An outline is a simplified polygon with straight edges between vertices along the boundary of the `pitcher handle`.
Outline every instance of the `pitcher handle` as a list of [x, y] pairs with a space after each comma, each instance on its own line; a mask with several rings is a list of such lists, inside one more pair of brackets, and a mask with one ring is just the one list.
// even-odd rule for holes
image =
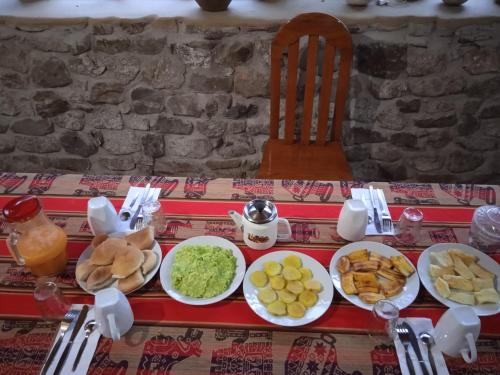
[[119, 330], [117, 328], [116, 324], [115, 315], [113, 314], [109, 314], [108, 316], [107, 314], [108, 325], [109, 323], [111, 338], [114, 340], [112, 341], [117, 341], [121, 338]]
[[21, 255], [17, 247], [17, 243], [19, 238], [19, 236], [17, 232], [11, 232], [8, 237], [6, 242], [8, 250], [18, 265], [23, 266], [25, 265], [25, 260]]
[[277, 238], [279, 240], [288, 240], [292, 238], [292, 232], [291, 227], [287, 219], [285, 218], [279, 218], [278, 220], [278, 224], [281, 223], [285, 225], [286, 229], [286, 233], [280, 234], [278, 231]]
[[[466, 334], [466, 338], [469, 349], [465, 348], [460, 351], [461, 354], [465, 362], [470, 363], [474, 363], [477, 359], [477, 351], [474, 338], [472, 334], [470, 332]], [[470, 353], [469, 355], [469, 351], [470, 349]]]

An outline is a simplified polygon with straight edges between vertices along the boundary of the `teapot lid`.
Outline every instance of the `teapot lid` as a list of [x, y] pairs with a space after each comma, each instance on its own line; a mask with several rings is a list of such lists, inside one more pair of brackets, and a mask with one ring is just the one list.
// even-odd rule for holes
[[270, 222], [274, 220], [277, 216], [277, 210], [275, 205], [271, 201], [260, 199], [255, 199], [246, 204], [244, 208], [244, 217], [250, 222], [258, 224], [262, 224]]
[[41, 210], [41, 206], [40, 202], [36, 196], [30, 195], [23, 195], [25, 196], [18, 197], [11, 200], [5, 205], [2, 211], [5, 218], [7, 222], [11, 223], [18, 222], [24, 222], [29, 220], [36, 216]]

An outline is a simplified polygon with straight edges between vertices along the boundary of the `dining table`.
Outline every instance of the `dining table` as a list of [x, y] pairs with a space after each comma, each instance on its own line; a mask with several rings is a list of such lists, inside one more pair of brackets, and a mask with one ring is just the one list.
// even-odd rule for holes
[[[423, 212], [424, 220], [418, 241], [411, 245], [399, 243], [393, 236], [370, 235], [364, 239], [382, 243], [401, 251], [416, 266], [419, 257], [426, 248], [437, 243], [469, 243], [469, 231], [474, 209], [484, 205], [499, 205], [500, 186], [472, 184], [353, 181], [274, 180], [238, 178], [59, 174], [55, 173], [0, 173], [0, 208], [13, 198], [25, 194], [37, 195], [50, 219], [68, 234], [68, 263], [64, 272], [53, 278], [71, 304], [94, 304], [94, 297], [81, 289], [75, 279], [75, 263], [93, 238], [87, 219], [87, 204], [91, 197], [106, 196], [118, 211], [131, 186], [161, 188], [159, 199], [166, 221], [156, 237], [164, 257], [176, 244], [195, 236], [206, 235], [222, 237], [234, 243], [244, 255], [247, 267], [263, 255], [278, 250], [292, 250], [311, 256], [327, 269], [335, 252], [348, 243], [337, 234], [336, 227], [343, 202], [351, 197], [351, 188], [366, 188], [370, 185], [383, 190], [393, 220], [397, 221], [405, 207], [417, 207]], [[181, 303], [170, 297], [163, 288], [158, 273], [149, 283], [127, 296], [134, 314], [134, 326], [118, 342], [101, 336], [89, 368], [88, 374], [351, 374], [402, 374], [394, 346], [368, 339], [367, 324], [371, 318], [371, 312], [355, 306], [335, 291], [332, 303], [320, 318], [304, 326], [284, 327], [270, 323], [257, 315], [248, 305], [241, 286], [225, 300], [210, 305], [196, 306]], [[33, 296], [36, 278], [12, 259], [6, 244], [9, 229], [4, 219], [0, 221], [0, 374], [38, 374], [59, 328], [59, 323], [42, 320]], [[288, 218], [293, 238], [276, 244], [268, 250], [253, 250], [244, 244], [241, 231], [228, 214], [231, 209], [241, 213], [246, 202], [258, 198], [274, 201], [280, 217]], [[478, 360], [469, 365], [460, 358], [444, 357], [450, 374], [500, 374], [500, 322], [499, 315], [481, 316], [481, 334], [477, 342]], [[401, 317], [427, 317], [435, 324], [447, 309], [421, 286], [415, 302], [399, 312]], [[498, 264], [500, 250], [488, 253]]]

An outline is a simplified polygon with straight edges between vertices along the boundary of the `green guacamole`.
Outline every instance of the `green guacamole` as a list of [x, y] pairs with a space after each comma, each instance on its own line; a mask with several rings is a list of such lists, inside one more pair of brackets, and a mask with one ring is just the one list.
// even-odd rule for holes
[[230, 250], [218, 246], [200, 245], [189, 245], [183, 247], [177, 251], [174, 257], [171, 274], [171, 281], [174, 288], [184, 295], [197, 298], [208, 298], [216, 296], [224, 292], [230, 285], [235, 275], [236, 265], [236, 259]]

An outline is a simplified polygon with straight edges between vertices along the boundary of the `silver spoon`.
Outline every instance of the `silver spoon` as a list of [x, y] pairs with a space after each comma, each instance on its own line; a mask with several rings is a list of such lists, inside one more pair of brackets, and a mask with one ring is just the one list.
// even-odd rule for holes
[[86, 346], [88, 339], [90, 335], [93, 331], [96, 326], [96, 321], [94, 320], [90, 320], [85, 324], [84, 328], [85, 332], [85, 336], [83, 341], [80, 347], [74, 362], [73, 364], [72, 371], [74, 372], [76, 369], [79, 363], [81, 357]]
[[129, 211], [135, 204], [139, 196], [139, 192], [133, 199], [129, 206], [129, 209], [124, 210], [120, 213], [119, 217], [121, 221], [127, 221], [131, 216], [131, 212]]
[[427, 352], [433, 375], [434, 374], [438, 374], [435, 363], [434, 358], [432, 354], [432, 347], [435, 343], [433, 336], [427, 332], [424, 332], [420, 333], [419, 337], [426, 347], [427, 348]]

